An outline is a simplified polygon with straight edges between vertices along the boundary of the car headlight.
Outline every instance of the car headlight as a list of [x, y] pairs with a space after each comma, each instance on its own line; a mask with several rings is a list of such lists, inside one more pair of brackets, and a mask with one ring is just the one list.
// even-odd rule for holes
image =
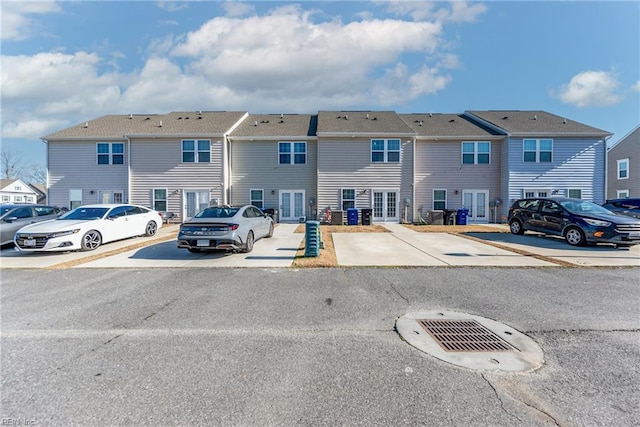
[[49, 238], [53, 238], [60, 237], [68, 235], [70, 235], [78, 233], [81, 230], [79, 229], [72, 229], [74, 230], [69, 230], [52, 233], [49, 236]]
[[600, 220], [590, 219], [584, 218], [584, 221], [590, 225], [594, 226], [598, 226], [607, 227], [611, 225], [611, 222], [604, 221]]

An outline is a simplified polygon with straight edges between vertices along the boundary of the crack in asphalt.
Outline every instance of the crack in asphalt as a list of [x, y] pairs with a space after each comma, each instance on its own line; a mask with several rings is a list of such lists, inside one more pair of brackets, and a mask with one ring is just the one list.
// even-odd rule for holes
[[528, 335], [533, 334], [537, 334], [560, 333], [616, 333], [620, 332], [625, 333], [640, 333], [640, 328], [634, 328], [630, 329], [564, 329], [548, 330], [526, 331], [521, 332]]
[[498, 392], [496, 388], [483, 373], [481, 376], [486, 383], [490, 386], [499, 402], [502, 410], [507, 415], [516, 419], [522, 424], [522, 420], [513, 414], [506, 410], [505, 406], [504, 408], [504, 403]]
[[410, 304], [410, 302], [408, 298], [401, 294], [392, 282], [390, 282], [390, 288], [401, 298], [408, 304]]

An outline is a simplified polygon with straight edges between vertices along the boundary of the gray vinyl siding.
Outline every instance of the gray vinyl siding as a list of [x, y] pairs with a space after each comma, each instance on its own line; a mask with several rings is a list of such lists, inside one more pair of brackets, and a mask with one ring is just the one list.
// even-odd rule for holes
[[[313, 198], [314, 202], [313, 211], [318, 206], [314, 203], [317, 198], [316, 173], [317, 169], [317, 141], [307, 141], [307, 153], [306, 164], [297, 164], [283, 165], [279, 164], [278, 141], [232, 141], [230, 145], [231, 165], [231, 187], [230, 196], [232, 204], [246, 204], [250, 202], [250, 189], [264, 189], [264, 209], [279, 209], [279, 190], [305, 190], [305, 214], [309, 217], [315, 217], [314, 212], [309, 212], [309, 201]], [[300, 139], [293, 138], [281, 140], [289, 142], [305, 142]]]
[[82, 204], [89, 204], [98, 203], [98, 198], [101, 191], [123, 191], [125, 202], [128, 198], [128, 184], [127, 153], [129, 148], [126, 141], [105, 140], [99, 142], [123, 142], [125, 146], [125, 156], [124, 165], [97, 165], [97, 146], [95, 141], [82, 142], [74, 141], [63, 142], [49, 141], [47, 145], [48, 161], [48, 203], [63, 207], [69, 207], [69, 189], [82, 189]]
[[211, 138], [199, 137], [195, 139], [211, 139], [211, 156], [210, 163], [182, 163], [182, 138], [170, 139], [161, 138], [155, 139], [136, 139], [131, 141], [131, 203], [152, 207], [154, 188], [166, 188], [168, 191], [167, 210], [181, 215], [183, 210], [183, 190], [210, 190], [210, 199], [217, 198], [222, 200], [223, 194], [223, 146], [221, 138]]
[[446, 208], [454, 210], [463, 207], [462, 190], [489, 190], [489, 202], [502, 196], [501, 181], [502, 145], [501, 141], [491, 141], [491, 155], [490, 164], [462, 164], [461, 151], [462, 140], [435, 141], [425, 140], [418, 140], [416, 144], [415, 177], [416, 199], [416, 215], [421, 215], [424, 219], [427, 212], [433, 209], [433, 189], [447, 190]]
[[[607, 186], [608, 184], [607, 194], [607, 198], [612, 199], [617, 198], [616, 190], [629, 190], [629, 197], [637, 198], [640, 197], [640, 127], [638, 127], [608, 151]], [[617, 160], [629, 159], [629, 175], [628, 179], [618, 179], [617, 174]]]
[[605, 188], [604, 181], [605, 177], [606, 145], [603, 140], [559, 139], [553, 139], [553, 146], [552, 163], [524, 163], [523, 158], [523, 138], [512, 138], [509, 142], [509, 174], [508, 178], [509, 186], [509, 205], [515, 200], [524, 196], [523, 191], [527, 189], [549, 189], [559, 196], [568, 196], [568, 189], [581, 189], [583, 199], [599, 203], [604, 202]]
[[397, 163], [371, 163], [371, 138], [340, 139], [334, 138], [323, 138], [319, 140], [318, 167], [318, 206], [321, 211], [328, 209], [335, 210], [341, 210], [341, 188], [356, 188], [356, 209], [372, 208], [371, 189], [395, 189], [399, 191], [399, 207], [401, 216], [404, 198], [412, 198], [411, 186], [412, 182], [411, 178], [405, 178], [409, 182], [403, 182], [403, 171], [403, 167], [411, 168], [412, 160], [412, 143], [401, 138], [401, 161]]

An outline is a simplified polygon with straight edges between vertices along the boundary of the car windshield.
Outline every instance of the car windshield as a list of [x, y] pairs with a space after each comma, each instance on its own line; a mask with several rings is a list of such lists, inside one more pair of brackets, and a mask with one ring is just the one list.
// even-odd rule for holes
[[234, 216], [239, 210], [239, 208], [225, 207], [211, 207], [207, 208], [195, 215], [195, 218], [230, 218]]
[[580, 201], [567, 200], [559, 202], [562, 206], [570, 212], [576, 214], [582, 215], [587, 214], [600, 214], [615, 215], [614, 213], [607, 209], [601, 206], [591, 202], [585, 201]]
[[93, 220], [103, 218], [109, 208], [87, 208], [81, 207], [73, 210], [60, 217], [59, 216], [59, 220]]

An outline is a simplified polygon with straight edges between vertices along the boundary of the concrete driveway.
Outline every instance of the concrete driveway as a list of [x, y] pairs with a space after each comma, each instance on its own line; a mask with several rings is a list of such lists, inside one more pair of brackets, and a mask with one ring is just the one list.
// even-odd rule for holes
[[[575, 247], [568, 245], [563, 239], [529, 233], [522, 236], [513, 235], [497, 228], [495, 233], [465, 233], [458, 235], [446, 233], [426, 233], [414, 231], [400, 224], [385, 224], [391, 233], [333, 233], [333, 239], [338, 266], [497, 266], [514, 267], [573, 266], [640, 266], [640, 245], [629, 248], [616, 248], [610, 245]], [[91, 252], [45, 253], [23, 253], [10, 249], [0, 251], [0, 268], [122, 268], [195, 267], [261, 267], [265, 268], [290, 267], [303, 240], [305, 233], [294, 233], [299, 224], [281, 224], [277, 226], [273, 238], [259, 240], [250, 254], [227, 254], [218, 252], [195, 254], [176, 247], [177, 225], [163, 226], [153, 238], [140, 237], [107, 244]]]

